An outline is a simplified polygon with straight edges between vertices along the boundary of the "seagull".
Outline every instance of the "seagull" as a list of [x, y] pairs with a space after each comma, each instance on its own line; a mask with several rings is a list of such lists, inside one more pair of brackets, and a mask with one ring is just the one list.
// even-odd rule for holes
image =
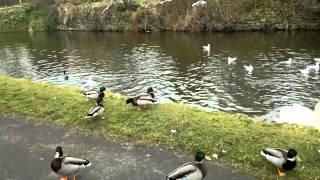
[[290, 65], [292, 64], [292, 58], [289, 58], [288, 60], [283, 63]]
[[308, 66], [308, 68], [317, 72], [319, 71], [319, 68], [320, 62], [316, 62], [316, 64], [311, 66]]
[[208, 46], [203, 46], [203, 50], [208, 52], [209, 54], [210, 50], [210, 44], [206, 45]]
[[249, 66], [244, 65], [245, 70], [250, 74], [252, 74], [253, 68], [254, 67], [250, 64]]
[[308, 67], [305, 69], [299, 71], [304, 75], [308, 75], [310, 70], [310, 67]]
[[237, 58], [228, 57], [228, 64], [231, 64], [236, 61]]

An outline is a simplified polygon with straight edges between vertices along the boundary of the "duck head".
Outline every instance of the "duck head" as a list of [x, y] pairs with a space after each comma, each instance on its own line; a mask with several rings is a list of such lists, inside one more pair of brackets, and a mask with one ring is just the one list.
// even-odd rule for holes
[[291, 159], [295, 157], [297, 155], [297, 151], [294, 149], [289, 149], [288, 152], [287, 157]]
[[100, 87], [99, 91], [102, 92], [106, 90], [106, 88], [104, 87]]
[[133, 98], [130, 98], [126, 100], [126, 104], [132, 103], [134, 100]]
[[63, 156], [63, 151], [61, 146], [57, 146], [56, 149], [55, 158], [58, 158]]
[[151, 87], [150, 86], [147, 90], [147, 94], [148, 93], [154, 92], [153, 88]]
[[202, 151], [197, 151], [195, 155], [195, 161], [197, 162], [201, 162], [204, 158], [205, 160], [205, 153]]

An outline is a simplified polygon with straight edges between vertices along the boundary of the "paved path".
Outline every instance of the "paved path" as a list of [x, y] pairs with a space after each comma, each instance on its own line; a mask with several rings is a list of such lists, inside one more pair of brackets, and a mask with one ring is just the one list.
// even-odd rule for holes
[[[193, 155], [182, 154], [165, 148], [150, 148], [142, 146], [132, 146], [125, 143], [112, 142], [100, 137], [90, 137], [82, 135], [64, 128], [50, 125], [36, 124], [34, 122], [0, 116], [0, 180], [33, 180], [60, 179], [50, 170], [50, 163], [54, 155], [55, 148], [58, 144], [63, 146], [65, 155], [73, 155], [77, 157], [85, 157], [92, 161], [93, 164], [88, 172], [77, 177], [80, 180], [164, 180], [166, 175], [172, 170], [183, 163], [193, 159]], [[206, 180], [241, 180], [254, 179], [251, 177], [234, 173], [229, 169], [218, 165], [211, 161], [206, 161], [209, 172]], [[145, 156], [148, 154], [152, 155], [149, 157]]]

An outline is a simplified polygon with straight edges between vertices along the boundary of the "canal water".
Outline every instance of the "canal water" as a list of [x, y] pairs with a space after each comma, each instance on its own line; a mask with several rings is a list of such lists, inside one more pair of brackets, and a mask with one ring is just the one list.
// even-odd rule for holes
[[[43, 81], [61, 85], [80, 86], [91, 78], [111, 91], [126, 95], [133, 95], [145, 91], [149, 86], [153, 87], [160, 102], [181, 102], [204, 108], [209, 111], [219, 110], [229, 112], [246, 114], [250, 116], [262, 116], [281, 106], [297, 103], [313, 109], [314, 105], [320, 100], [320, 74], [315, 70], [306, 75], [299, 72], [308, 66], [316, 64], [314, 58], [320, 58], [320, 32], [304, 32], [288, 33], [284, 32], [272, 33], [249, 32], [231, 33], [152, 33], [148, 34], [138, 33], [117, 33], [105, 32], [101, 33], [85, 32], [39, 32], [34, 34], [22, 33], [0, 33], [0, 74], [29, 78], [35, 81]], [[246, 71], [243, 66], [251, 64], [254, 68], [251, 74]], [[236, 57], [237, 59], [234, 63], [228, 64], [227, 57]], [[204, 51], [203, 46], [211, 44], [210, 52]], [[63, 73], [66, 69], [69, 79], [65, 81]], [[292, 57], [292, 64], [283, 63]]]

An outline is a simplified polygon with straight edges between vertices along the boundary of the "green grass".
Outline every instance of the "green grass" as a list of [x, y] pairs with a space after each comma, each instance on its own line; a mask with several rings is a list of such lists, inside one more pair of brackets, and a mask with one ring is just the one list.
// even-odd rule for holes
[[[125, 105], [125, 97], [112, 93], [106, 93], [104, 104], [106, 109], [102, 119], [94, 121], [88, 121], [83, 118], [92, 104], [87, 102], [78, 89], [67, 87], [60, 87], [44, 83], [38, 83], [22, 79], [16, 79], [0, 75], [0, 112], [6, 114], [30, 117], [41, 122], [66, 126], [77, 129], [83, 132], [103, 135], [108, 138], [133, 140], [148, 145], [162, 145], [189, 152], [201, 149], [211, 154], [217, 153], [221, 156], [219, 162], [238, 171], [253, 175], [261, 179], [275, 179], [275, 168], [260, 156], [259, 151], [265, 147], [277, 147], [288, 148], [293, 147], [297, 150], [301, 160], [295, 170], [288, 173], [287, 178], [298, 179], [320, 179], [320, 152], [320, 134], [317, 130], [293, 125], [268, 123], [252, 120], [245, 116], [219, 112], [209, 113], [180, 104], [164, 104], [156, 106], [152, 109], [141, 111], [130, 105]], [[178, 133], [172, 134], [170, 129], [176, 129]], [[220, 153], [222, 150], [228, 151], [224, 154]]]

